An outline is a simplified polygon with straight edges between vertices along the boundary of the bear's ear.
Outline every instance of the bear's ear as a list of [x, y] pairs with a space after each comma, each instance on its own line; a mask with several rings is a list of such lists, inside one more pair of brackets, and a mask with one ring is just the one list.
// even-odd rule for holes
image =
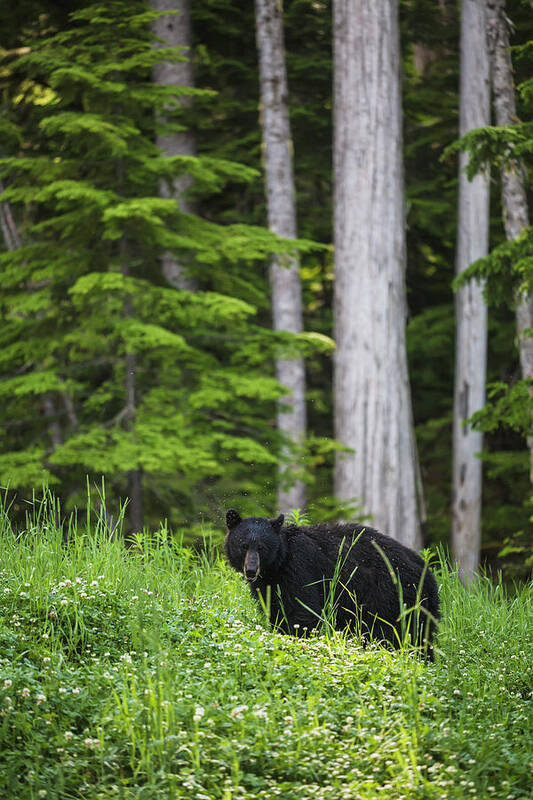
[[238, 512], [233, 509], [228, 509], [226, 516], [226, 523], [229, 530], [230, 530], [239, 524], [242, 520]]
[[273, 519], [269, 520], [273, 528], [279, 533], [283, 524], [284, 520], [284, 516], [285, 515], [281, 514], [275, 519]]

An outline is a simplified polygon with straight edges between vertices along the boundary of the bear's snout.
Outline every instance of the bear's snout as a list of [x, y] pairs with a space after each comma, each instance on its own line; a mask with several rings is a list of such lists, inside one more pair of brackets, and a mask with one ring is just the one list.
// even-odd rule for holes
[[253, 581], [259, 576], [260, 566], [259, 554], [258, 554], [257, 550], [249, 549], [246, 554], [244, 562], [243, 573], [247, 581]]

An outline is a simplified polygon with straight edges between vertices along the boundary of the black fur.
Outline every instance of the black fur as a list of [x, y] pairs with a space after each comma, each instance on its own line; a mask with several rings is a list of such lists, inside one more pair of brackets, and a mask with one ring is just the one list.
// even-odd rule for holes
[[356, 524], [319, 524], [312, 526], [283, 525], [283, 514], [274, 520], [263, 518], [242, 518], [233, 508], [227, 514], [226, 553], [231, 566], [247, 578], [254, 597], [270, 608], [270, 622], [286, 633], [302, 635], [319, 626], [328, 594], [331, 602], [332, 585], [336, 564], [340, 564], [339, 578], [334, 593], [335, 627], [340, 630], [348, 628], [353, 632], [360, 631], [365, 639], [369, 637], [397, 646], [402, 638], [398, 578], [405, 608], [409, 610], [417, 605], [417, 592], [420, 610], [404, 617], [404, 629], [408, 628], [415, 644], [423, 648], [429, 659], [433, 660], [432, 638], [439, 613], [438, 589], [435, 579], [420, 557], [407, 547], [369, 527]]

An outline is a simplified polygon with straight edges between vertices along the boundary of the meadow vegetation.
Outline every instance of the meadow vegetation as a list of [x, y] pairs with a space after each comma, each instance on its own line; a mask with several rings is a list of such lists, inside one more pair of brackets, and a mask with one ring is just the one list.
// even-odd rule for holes
[[435, 664], [426, 664], [407, 649], [391, 652], [331, 632], [300, 640], [270, 631], [239, 575], [233, 573], [212, 541], [195, 550], [182, 546], [164, 530], [142, 536], [128, 551], [120, 539], [109, 535], [104, 515], [62, 528], [51, 497], [29, 506], [26, 526], [15, 533], [7, 507], [0, 514], [0, 797], [29, 799], [178, 798], [210, 799], [360, 800], [415, 798], [490, 798], [524, 800], [531, 797], [533, 724], [533, 611], [530, 584], [509, 589], [482, 576], [467, 590], [442, 558], [436, 570], [442, 598], [442, 618]]

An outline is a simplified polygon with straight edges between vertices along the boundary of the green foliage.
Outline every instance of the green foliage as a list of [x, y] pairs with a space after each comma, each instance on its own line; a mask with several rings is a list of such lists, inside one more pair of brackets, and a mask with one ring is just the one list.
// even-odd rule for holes
[[[484, 511], [483, 522], [487, 549], [502, 558], [508, 558], [511, 573], [524, 574], [530, 566], [531, 546], [528, 542], [531, 530], [529, 468], [529, 450], [524, 449], [524, 440], [531, 436], [532, 422], [531, 379], [517, 377], [516, 371], [508, 367], [497, 375], [498, 379], [487, 384], [487, 405], [470, 418], [473, 426], [499, 441], [500, 448], [482, 453], [489, 481], [484, 500], [495, 509]], [[532, 176], [533, 128], [531, 121], [531, 98], [529, 78], [518, 87], [517, 102], [522, 119], [515, 118], [512, 125], [501, 127], [489, 126], [470, 132], [445, 150], [444, 157], [460, 152], [468, 153], [467, 175], [470, 180], [480, 172], [490, 173], [493, 179], [503, 170], [518, 172], [527, 187]], [[485, 296], [493, 315], [515, 309], [518, 303], [529, 296], [533, 289], [533, 228], [525, 227], [514, 241], [498, 241], [487, 257], [477, 260], [454, 281], [454, 289], [464, 286], [471, 280], [483, 280]], [[513, 49], [519, 57], [518, 76], [525, 63], [530, 73], [531, 41]], [[506, 545], [502, 548], [502, 532], [511, 523], [513, 534], [504, 538]], [[501, 502], [501, 495], [497, 488], [498, 483], [506, 485], [506, 502]], [[531, 37], [530, 19], [524, 28]], [[518, 553], [525, 557], [522, 562], [513, 555]], [[522, 336], [530, 336], [533, 331], [525, 331]], [[512, 355], [516, 362], [516, 346]]]
[[[0, 481], [19, 488], [20, 498], [45, 480], [57, 487], [69, 509], [83, 502], [84, 474], [106, 473], [110, 505], [117, 507], [128, 491], [125, 469], [142, 466], [147, 522], [166, 516], [173, 525], [195, 533], [198, 519], [218, 519], [221, 507], [235, 502], [248, 514], [273, 514], [279, 447], [273, 412], [281, 393], [271, 366], [276, 355], [305, 354], [309, 437], [301, 451], [301, 476], [309, 483], [309, 512], [314, 520], [361, 515], [357, 506], [341, 509], [331, 496], [334, 452], [331, 400], [333, 332], [331, 1], [285, 0], [284, 21], [299, 230], [306, 242], [276, 240], [267, 231], [262, 169], [259, 86], [253, 5], [227, 0], [204, 0], [191, 4], [195, 89], [157, 86], [151, 80], [152, 67], [162, 58], [179, 61], [183, 52], [153, 49], [149, 25], [154, 16], [145, 2], [102, 2], [93, 6], [74, 0], [54, 4], [25, 0], [0, 10], [1, 44], [0, 175], [24, 245], [0, 256], [0, 391], [2, 399]], [[455, 258], [457, 168], [454, 157], [441, 157], [457, 136], [459, 68], [458, 4], [429, 0], [404, 0], [400, 3], [407, 228], [408, 350], [415, 422], [428, 517], [427, 542], [448, 541], [450, 522], [454, 324], [452, 284]], [[502, 245], [501, 210], [493, 191], [493, 253], [469, 272], [484, 277], [491, 304], [488, 379], [507, 385], [513, 398], [518, 367], [512, 312], [517, 290], [531, 287], [531, 228], [515, 243]], [[484, 553], [497, 565], [502, 543], [514, 530], [528, 532], [529, 505], [522, 502], [530, 494], [522, 433], [495, 423], [485, 434]], [[513, 58], [518, 90], [518, 124], [510, 131], [491, 129], [470, 134], [478, 163], [510, 164], [520, 154], [530, 175], [531, 19], [529, 4], [511, 0], [506, 9], [515, 26]], [[266, 263], [271, 252], [284, 253], [294, 247], [299, 251], [307, 332], [297, 337], [272, 333]], [[193, 129], [199, 156], [164, 156], [154, 145], [156, 133]], [[194, 293], [170, 289], [160, 271], [160, 255], [170, 250], [199, 289]], [[184, 215], [158, 188], [184, 174], [193, 179], [186, 196], [195, 203], [199, 215]], [[136, 416], [133, 424], [126, 412], [125, 359], [136, 357]]]
[[531, 436], [533, 421], [533, 399], [530, 387], [533, 381], [522, 380], [511, 386], [503, 382], [490, 383], [487, 387], [487, 405], [471, 417], [471, 423], [474, 428], [483, 431], [494, 431], [500, 426], [506, 426], [513, 430], [521, 433], [526, 437]]
[[503, 304], [514, 307], [522, 294], [527, 295], [533, 290], [533, 227], [525, 227], [517, 238], [511, 241], [504, 241], [492, 250], [487, 257], [475, 260], [453, 283], [456, 289], [467, 284], [469, 280], [476, 279], [486, 280], [485, 296], [492, 306]]
[[68, 548], [56, 522], [56, 505], [36, 503], [28, 514], [26, 531], [14, 540], [6, 508], [0, 515], [0, 543], [4, 557], [0, 579], [0, 785], [2, 797], [100, 798], [132, 795], [272, 800], [280, 794], [292, 800], [308, 796], [370, 800], [383, 793], [392, 800], [510, 797], [525, 800], [530, 794], [532, 718], [528, 671], [533, 656], [531, 587], [510, 594], [482, 576], [467, 590], [442, 562], [438, 569], [443, 614], [435, 664], [424, 665], [405, 648], [395, 653], [333, 633], [300, 640], [269, 631], [244, 584], [217, 556], [185, 549], [161, 532], [137, 536], [137, 546], [128, 552], [102, 526], [90, 527], [90, 535], [72, 524]]
[[[126, 491], [126, 475], [132, 470], [142, 470], [148, 519], [163, 508], [173, 522], [211, 512], [231, 486], [234, 493], [251, 470], [250, 489], [273, 485], [279, 442], [269, 420], [282, 390], [273, 377], [272, 358], [278, 347], [290, 353], [330, 348], [324, 337], [274, 335], [252, 321], [258, 309], [248, 298], [254, 294], [230, 275], [244, 275], [273, 252], [311, 252], [312, 241], [287, 242], [263, 228], [238, 221], [227, 225], [181, 212], [175, 200], [159, 196], [159, 183], [186, 173], [192, 179], [191, 197], [214, 196], [229, 186], [254, 184], [258, 170], [212, 154], [164, 157], [154, 144], [155, 132], [183, 124], [183, 114], [176, 99], [181, 91], [151, 82], [153, 64], [184, 58], [179, 48], [153, 48], [149, 24], [156, 16], [141, 0], [131, 3], [116, 0], [76, 9], [64, 31], [33, 38], [29, 48], [9, 64], [3, 121], [13, 150], [0, 161], [0, 173], [7, 187], [1, 199], [11, 204], [22, 221], [23, 247], [0, 254], [3, 270], [0, 341], [4, 375], [2, 383], [4, 450], [0, 463], [0, 483], [26, 491], [44, 478], [60, 485], [73, 504], [86, 475], [105, 475], [111, 502], [117, 504]], [[168, 288], [160, 272], [160, 257], [169, 250], [196, 279], [200, 290], [194, 293]], [[134, 355], [134, 400], [128, 393], [126, 359]], [[222, 292], [213, 289], [212, 271], [230, 276]], [[187, 90], [199, 104], [213, 97], [213, 91]], [[163, 478], [174, 488], [160, 492]]]

